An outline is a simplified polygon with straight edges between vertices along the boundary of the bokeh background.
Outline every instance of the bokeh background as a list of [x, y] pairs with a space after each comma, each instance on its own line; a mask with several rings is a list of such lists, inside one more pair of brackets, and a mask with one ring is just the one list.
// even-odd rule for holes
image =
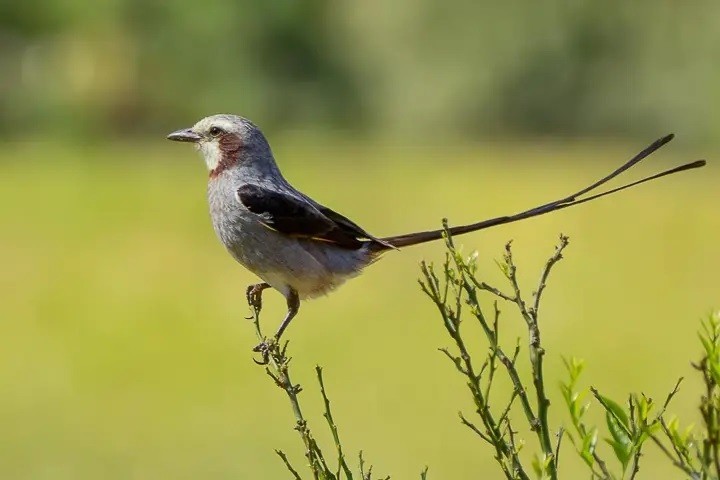
[[[554, 424], [567, 424], [556, 384], [564, 377], [561, 355], [584, 357], [588, 363], [585, 381], [620, 401], [631, 390], [662, 399], [680, 375], [688, 378], [672, 409], [687, 423], [696, 422], [699, 387], [688, 362], [699, 357], [698, 321], [720, 302], [719, 173], [713, 159], [720, 155], [720, 4], [712, 1], [517, 2], [409, 0], [355, 2], [343, 0], [265, 1], [49, 0], [16, 2], [1, 0], [0, 13], [0, 479], [290, 478], [272, 449], [281, 448], [302, 466], [301, 446], [285, 396], [250, 359], [254, 338], [242, 292], [255, 278], [233, 262], [214, 238], [205, 208], [205, 168], [190, 147], [164, 141], [166, 133], [214, 112], [242, 113], [262, 126], [287, 177], [303, 190], [379, 235], [436, 227], [444, 216], [456, 224], [512, 212], [564, 195], [606, 173], [655, 138], [673, 130], [679, 137], [630, 175], [641, 175], [697, 158], [712, 160], [704, 171], [674, 177], [571, 210], [461, 238], [467, 252], [477, 250], [484, 278], [501, 283], [494, 261], [511, 238], [529, 292], [560, 231], [572, 237], [566, 260], [557, 267], [546, 295], [542, 320]], [[347, 452], [363, 451], [378, 473], [412, 479], [428, 464], [431, 478], [498, 478], [490, 450], [458, 423], [457, 410], [473, 411], [463, 383], [436, 348], [448, 345], [440, 321], [416, 284], [419, 260], [441, 261], [442, 245], [434, 244], [393, 253], [329, 297], [306, 303], [289, 331], [295, 379], [306, 387], [301, 397], [318, 438], [327, 440], [312, 366], [322, 364]], [[649, 452], [643, 461], [644, 478], [680, 478], [658, 455]], [[270, 329], [282, 318], [284, 301], [268, 291], [264, 319]], [[587, 474], [568, 450], [561, 460], [565, 479]], [[505, 305], [507, 341], [523, 335], [520, 319]]]

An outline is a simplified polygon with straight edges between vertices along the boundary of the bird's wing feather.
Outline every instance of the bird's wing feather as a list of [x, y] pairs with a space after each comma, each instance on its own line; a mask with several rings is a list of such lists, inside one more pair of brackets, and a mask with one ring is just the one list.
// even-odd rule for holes
[[251, 212], [257, 215], [259, 221], [269, 228], [290, 236], [328, 242], [349, 249], [358, 249], [364, 244], [363, 239], [377, 242], [375, 238], [347, 218], [321, 205], [314, 205], [310, 202], [292, 195], [265, 188], [257, 185], [246, 184], [237, 189], [237, 196], [240, 202]]
[[353, 232], [354, 236], [367, 239], [390, 248], [396, 248], [388, 243], [370, 234], [362, 228], [344, 216], [324, 206], [319, 206], [319, 210], [326, 216], [335, 222], [339, 226], [349, 232]]

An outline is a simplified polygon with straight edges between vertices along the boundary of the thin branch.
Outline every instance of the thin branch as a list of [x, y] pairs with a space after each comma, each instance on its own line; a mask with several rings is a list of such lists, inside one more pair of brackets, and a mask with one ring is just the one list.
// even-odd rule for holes
[[[524, 473], [518, 459], [514, 432], [510, 426], [508, 415], [514, 401], [518, 398], [532, 430], [536, 433], [544, 458], [548, 459], [547, 471], [551, 479], [557, 480], [557, 450], [550, 440], [550, 431], [548, 421], [549, 400], [546, 395], [543, 374], [543, 362], [544, 352], [540, 342], [540, 332], [537, 317], [540, 301], [552, 268], [562, 257], [562, 252], [568, 244], [568, 238], [562, 234], [553, 254], [546, 263], [541, 275], [539, 285], [534, 296], [532, 307], [528, 308], [522, 296], [516, 273], [517, 269], [513, 261], [510, 243], [506, 245], [505, 263], [501, 266], [512, 287], [513, 294], [508, 294], [475, 278], [476, 269], [473, 258], [465, 262], [457, 251], [444, 221], [446, 231], [445, 240], [448, 251], [443, 267], [445, 285], [441, 284], [433, 268], [422, 262], [421, 268], [426, 281], [420, 283], [424, 292], [432, 299], [441, 315], [448, 334], [452, 337], [459, 351], [457, 356], [446, 350], [442, 351], [466, 377], [480, 416], [487, 430], [483, 432], [462, 416], [463, 423], [496, 448], [498, 462], [504, 467], [503, 457], [513, 461], [513, 476], [523, 477]], [[515, 365], [519, 349], [519, 342], [511, 360], [499, 344], [499, 311], [495, 301], [492, 324], [486, 319], [480, 307], [478, 291], [487, 291], [499, 298], [516, 304], [528, 328], [530, 362], [537, 405], [534, 409]], [[472, 360], [460, 331], [462, 300], [463, 296], [480, 325], [490, 344], [490, 352], [479, 371], [474, 368]], [[502, 364], [514, 386], [513, 394], [498, 418], [490, 412], [488, 405], [496, 370], [496, 360]], [[508, 427], [506, 433], [499, 430], [503, 423]], [[481, 378], [485, 378], [484, 388], [480, 383]], [[453, 291], [454, 297], [449, 297], [449, 291]], [[558, 444], [563, 436], [559, 433]]]
[[641, 450], [642, 444], [638, 430], [638, 419], [636, 418], [637, 404], [632, 393], [628, 397], [628, 403], [630, 423], [632, 430], [633, 447], [634, 449], [632, 464], [632, 470], [629, 477], [629, 480], [634, 480], [639, 471], [640, 466], [639, 466], [641, 455], [642, 455]]
[[285, 465], [291, 473], [295, 479], [296, 480], [302, 480], [302, 479], [298, 473], [293, 467], [290, 463], [286, 455], [283, 451], [279, 450], [275, 450], [276, 454], [280, 457]]
[[684, 379], [682, 376], [677, 381], [672, 391], [668, 395], [660, 411], [657, 416], [658, 419], [663, 416], [667, 408], [674, 397], [679, 391], [680, 386]]
[[[652, 434], [649, 437], [671, 462], [677, 468], [681, 470], [691, 478], [697, 478], [697, 473], [686, 464], [681, 453], [677, 449], [673, 442], [670, 442], [678, 458], [677, 460], [673, 455], [656, 435]], [[666, 425], [663, 429], [669, 437], [670, 432], [666, 430]]]
[[285, 391], [289, 400], [296, 422], [295, 428], [299, 433], [305, 447], [305, 454], [313, 474], [313, 478], [318, 480], [332, 474], [322, 454], [313, 437], [302, 412], [298, 397], [301, 390], [300, 385], [293, 384], [290, 377], [289, 368], [290, 358], [286, 357], [287, 342], [282, 348], [273, 340], [267, 340], [262, 332], [260, 324], [260, 307], [253, 307], [253, 320], [257, 338], [262, 342], [258, 348], [262, 355], [266, 373], [270, 376], [278, 387]]
[[[446, 286], [442, 286], [433, 268], [424, 262], [421, 263], [421, 270], [425, 278], [421, 283], [421, 287], [436, 305], [448, 333], [453, 340], [459, 352], [457, 357], [447, 352], [443, 352], [452, 360], [456, 367], [468, 380], [467, 386], [470, 390], [483, 424], [486, 428], [486, 432], [482, 432], [470, 422], [461, 417], [464, 423], [495, 448], [496, 453], [495, 458], [507, 478], [529, 479], [517, 455], [517, 451], [512, 442], [508, 445], [500, 428], [501, 426], [491, 411], [485, 393], [486, 389], [481, 385], [482, 375], [489, 364], [488, 362], [478, 371], [475, 366], [471, 355], [460, 332], [463, 300], [463, 293], [468, 282], [463, 279], [465, 271], [462, 260], [454, 248], [451, 237], [445, 236], [448, 252], [443, 268]], [[494, 338], [495, 334], [486, 322], [482, 322], [482, 326], [489, 338]], [[449, 298], [444, 294], [448, 289], [448, 283], [455, 297]], [[473, 313], [477, 316], [479, 312], [476, 303], [468, 302], [473, 308]], [[512, 464], [512, 473], [510, 470], [505, 459]], [[456, 269], [451, 267], [451, 260]], [[451, 301], [453, 306], [447, 306]]]
[[557, 436], [557, 441], [555, 449], [555, 460], [556, 468], [559, 467], [559, 459], [561, 443], [565, 432], [564, 428], [560, 427], [556, 436]]
[[341, 468], [348, 479], [352, 479], [352, 474], [345, 458], [340, 440], [337, 426], [333, 418], [330, 407], [330, 401], [327, 395], [322, 374], [322, 367], [316, 365], [316, 372], [324, 405], [325, 411], [323, 415], [327, 421], [332, 434], [338, 457], [337, 472], [335, 476], [338, 480], [341, 478], [340, 474]]
[[[497, 348], [491, 348], [488, 360], [489, 370], [488, 379], [486, 385], [485, 397], [487, 402], [490, 403], [490, 398], [491, 388], [497, 368], [498, 350]], [[492, 327], [494, 342], [497, 346], [499, 342], [499, 318], [500, 312], [497, 306], [497, 301], [494, 304], [494, 318]]]
[[529, 333], [529, 350], [533, 382], [536, 392], [538, 415], [537, 431], [543, 453], [552, 459], [549, 464], [550, 475], [552, 479], [557, 479], [557, 472], [548, 423], [548, 411], [550, 403], [545, 392], [545, 385], [543, 375], [543, 364], [544, 350], [541, 346], [540, 333], [537, 317], [540, 299], [550, 273], [553, 267], [562, 257], [563, 250], [567, 247], [569, 240], [567, 236], [560, 235], [560, 240], [553, 255], [549, 258], [541, 275], [540, 283], [536, 293], [533, 307], [528, 310], [522, 296], [516, 274], [517, 270], [512, 257], [511, 242], [506, 243], [506, 253], [504, 258], [506, 267], [506, 275], [512, 285], [515, 295], [515, 302], [527, 324]]
[[537, 291], [534, 295], [534, 301], [532, 309], [533, 315], [536, 320], [539, 309], [541, 296], [546, 287], [547, 280], [551, 270], [555, 264], [563, 258], [562, 253], [569, 243], [569, 237], [561, 234], [559, 238], [559, 243], [556, 247], [555, 253], [550, 258], [547, 262], [542, 272]]
[[474, 282], [473, 283], [478, 289], [487, 291], [493, 294], [498, 297], [503, 299], [509, 302], [514, 303], [516, 302], [516, 298], [508, 295], [504, 293], [495, 287], [491, 286], [484, 282], [479, 282], [473, 278]]
[[499, 417], [499, 418], [498, 422], [501, 423], [507, 419], [512, 406], [513, 405], [515, 400], [518, 396], [519, 394], [517, 390], [513, 390], [513, 391], [509, 400], [505, 408]]
[[366, 473], [365, 468], [365, 464], [362, 451], [360, 451], [359, 454], [359, 468], [362, 480], [371, 480], [372, 471], [372, 467], [371, 465]]
[[518, 395], [524, 412], [533, 431], [537, 431], [538, 429], [539, 422], [538, 418], [533, 411], [525, 388], [515, 366], [515, 359], [519, 350], [519, 346], [516, 350], [513, 359], [508, 358], [502, 350], [503, 349], [498, 348], [497, 353], [498, 358], [505, 367], [512, 382], [514, 387], [514, 393]]
[[425, 467], [421, 472], [421, 480], [427, 480], [427, 476], [429, 468], [430, 467], [426, 466]]
[[[473, 313], [479, 322], [490, 344], [492, 354], [504, 365], [519, 396], [523, 410], [533, 430], [537, 432], [538, 419], [532, 408], [525, 388], [515, 367], [515, 359], [519, 351], [519, 344], [517, 345], [513, 359], [509, 359], [502, 348], [499, 344], [499, 339], [498, 324], [500, 312], [495, 302], [495, 313], [493, 323], [493, 328], [490, 327], [483, 313], [479, 308], [479, 302], [476, 291], [473, 287], [473, 282], [468, 280], [468, 278], [474, 278], [463, 263], [455, 256], [456, 268], [460, 275], [460, 280], [468, 298], [468, 303], [478, 307], [473, 309]], [[490, 386], [488, 382], [488, 391]]]
[[469, 428], [481, 438], [485, 441], [491, 445], [493, 445], [493, 441], [490, 437], [486, 435], [481, 431], [471, 422], [459, 411], [459, 415], [462, 424]]

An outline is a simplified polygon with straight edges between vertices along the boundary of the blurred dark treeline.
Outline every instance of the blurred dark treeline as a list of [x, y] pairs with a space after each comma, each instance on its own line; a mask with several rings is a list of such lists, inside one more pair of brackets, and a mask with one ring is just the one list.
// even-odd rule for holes
[[213, 112], [243, 113], [270, 130], [317, 129], [374, 135], [483, 137], [489, 135], [651, 135], [673, 129], [702, 142], [720, 138], [720, 1], [569, 1], [565, 2], [440, 0], [264, 0], [168, 1], [154, 0], [0, 0], [0, 134], [6, 137], [34, 132], [74, 135], [152, 134], [186, 124]]

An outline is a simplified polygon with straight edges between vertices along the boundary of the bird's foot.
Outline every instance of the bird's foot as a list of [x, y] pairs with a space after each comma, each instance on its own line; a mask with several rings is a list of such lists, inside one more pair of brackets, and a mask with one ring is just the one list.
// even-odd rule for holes
[[261, 357], [261, 360], [253, 359], [254, 362], [259, 365], [268, 365], [270, 358], [270, 349], [271, 347], [267, 340], [263, 340], [262, 342], [253, 348], [253, 352], [259, 353]]
[[249, 305], [252, 311], [250, 316], [245, 318], [249, 320], [253, 320], [260, 312], [262, 308], [262, 291], [270, 286], [266, 283], [261, 283], [248, 286], [246, 290], [246, 298]]
[[277, 364], [281, 364], [287, 361], [286, 355], [285, 354], [287, 346], [287, 341], [281, 348], [278, 337], [273, 337], [271, 338], [264, 338], [262, 342], [253, 348], [253, 352], [259, 353], [261, 357], [261, 360], [254, 360], [257, 365], [267, 365], [272, 358]]

